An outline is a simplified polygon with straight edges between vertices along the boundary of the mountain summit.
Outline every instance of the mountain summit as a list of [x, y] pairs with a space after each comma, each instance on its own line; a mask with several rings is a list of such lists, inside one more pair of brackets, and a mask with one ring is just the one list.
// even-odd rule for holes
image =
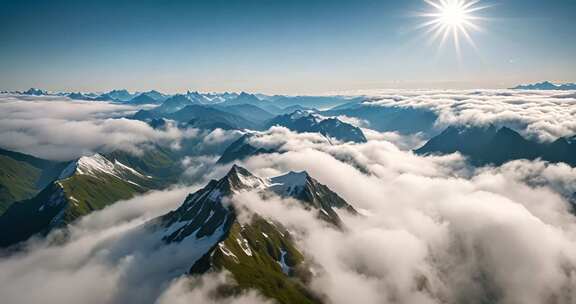
[[316, 132], [328, 137], [336, 139], [345, 142], [351, 142], [362, 143], [367, 141], [361, 129], [350, 124], [343, 122], [336, 118], [327, 118], [309, 111], [304, 111], [298, 110], [292, 113], [278, 116], [269, 122], [269, 126], [280, 125], [278, 126], [283, 126], [293, 131], [300, 132]]
[[492, 164], [499, 165], [512, 160], [523, 159], [533, 160], [538, 158], [551, 162], [562, 162], [572, 165], [576, 165], [576, 144], [574, 137], [560, 138], [552, 142], [548, 143], [527, 139], [517, 132], [507, 127], [502, 127], [498, 129], [494, 126], [483, 127], [479, 126], [453, 126], [446, 129], [442, 133], [431, 139], [423, 146], [414, 151], [418, 154], [446, 154], [458, 152], [468, 157], [473, 164], [480, 165]]
[[544, 81], [539, 83], [523, 85], [519, 85], [511, 89], [520, 90], [576, 90], [576, 83], [555, 84], [548, 81]]
[[307, 209], [318, 213], [321, 219], [333, 224], [342, 224], [334, 209], [343, 209], [355, 215], [354, 208], [327, 187], [319, 183], [305, 172], [290, 172], [284, 175], [268, 179], [257, 177], [244, 168], [234, 165], [226, 175], [219, 180], [212, 180], [203, 188], [188, 196], [180, 207], [154, 220], [147, 225], [147, 229], [158, 236], [163, 243], [168, 244], [178, 243], [195, 249], [189, 255], [190, 274], [198, 274], [218, 270], [226, 270], [232, 274], [238, 284], [237, 289], [255, 288], [281, 303], [316, 303], [317, 300], [304, 285], [309, 275], [304, 258], [293, 239], [291, 233], [279, 223], [271, 221], [257, 214], [253, 214], [247, 222], [238, 220], [240, 210], [234, 202], [230, 203], [226, 198], [245, 191], [256, 191], [265, 199], [272, 195], [293, 198], [302, 202]]

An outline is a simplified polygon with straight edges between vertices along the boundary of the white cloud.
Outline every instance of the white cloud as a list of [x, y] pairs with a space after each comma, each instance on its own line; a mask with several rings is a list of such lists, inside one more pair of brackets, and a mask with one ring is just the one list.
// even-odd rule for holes
[[[358, 217], [341, 214], [347, 229], [335, 230], [319, 221], [314, 214], [301, 208], [294, 200], [274, 198], [264, 202], [254, 193], [246, 192], [232, 198], [232, 202], [282, 223], [295, 233], [297, 243], [314, 267], [311, 289], [325, 297], [328, 303], [528, 303], [574, 303], [576, 296], [576, 222], [569, 201], [576, 189], [576, 170], [568, 166], [537, 161], [514, 161], [499, 167], [473, 168], [467, 166], [459, 154], [423, 157], [401, 149], [381, 135], [374, 135], [368, 143], [358, 144], [331, 142], [322, 136], [311, 133], [298, 134], [276, 126], [266, 132], [258, 132], [250, 140], [253, 145], [277, 149], [280, 153], [264, 154], [246, 159], [242, 164], [257, 175], [269, 177], [291, 170], [306, 170], [365, 214]], [[263, 301], [255, 292], [248, 292], [231, 299], [214, 299], [211, 291], [228, 279], [223, 274], [194, 279], [178, 277], [189, 268], [188, 258], [192, 248], [175, 244], [166, 248], [158, 248], [155, 239], [138, 229], [142, 223], [179, 205], [191, 189], [176, 189], [152, 193], [96, 212], [71, 227], [69, 241], [52, 246], [49, 241], [33, 241], [25, 251], [13, 256], [0, 258], [0, 293], [3, 303], [154, 303], [214, 302], [223, 303], [251, 303]], [[182, 164], [202, 173], [202, 179], [220, 178], [228, 169], [220, 166], [204, 168], [203, 163], [213, 162], [215, 158], [187, 158]]]
[[27, 97], [0, 95], [0, 141], [5, 149], [14, 150], [41, 157], [58, 160], [69, 160], [83, 155], [119, 149], [137, 153], [141, 150], [143, 144], [161, 144], [177, 148], [180, 140], [197, 136], [197, 130], [191, 129], [181, 130], [172, 125], [165, 129], [159, 130], [154, 129], [144, 122], [122, 118], [134, 112], [137, 108], [124, 105], [111, 104], [103, 102], [73, 101], [63, 98]]
[[237, 139], [241, 137], [244, 133], [240, 131], [236, 130], [225, 130], [219, 128], [212, 130], [209, 134], [205, 136], [203, 140], [204, 144], [211, 146], [216, 145], [222, 145]]
[[438, 114], [437, 127], [443, 128], [449, 125], [460, 124], [485, 125], [491, 124], [506, 125], [520, 130], [526, 135], [535, 137], [543, 141], [550, 141], [560, 137], [576, 135], [576, 99], [574, 95], [549, 91], [526, 91], [504, 90], [445, 91], [407, 90], [389, 90], [369, 93], [373, 97], [365, 103], [373, 106], [427, 108]]
[[[553, 165], [542, 162], [516, 161], [497, 168], [484, 168], [477, 170], [461, 166], [459, 157], [433, 158], [421, 157], [389, 147], [387, 143], [373, 141], [366, 144], [354, 145], [306, 145], [281, 154], [258, 155], [247, 160], [243, 164], [250, 170], [268, 177], [289, 170], [305, 170], [338, 193], [353, 205], [364, 210], [366, 217], [344, 217], [347, 229], [336, 231], [318, 223], [313, 215], [300, 209], [288, 200], [260, 201], [257, 195], [246, 193], [235, 196], [235, 202], [278, 221], [298, 232], [299, 245], [319, 268], [312, 285], [315, 291], [325, 295], [331, 303], [349, 303], [353, 301], [365, 303], [481, 303], [490, 299], [500, 303], [544, 303], [554, 299], [560, 303], [572, 303], [576, 295], [576, 222], [566, 195], [574, 192], [576, 173], [574, 169], [564, 165]], [[340, 161], [335, 157], [352, 159], [362, 164], [367, 174], [360, 172], [353, 166]], [[283, 133], [285, 141], [299, 142], [288, 133]]]

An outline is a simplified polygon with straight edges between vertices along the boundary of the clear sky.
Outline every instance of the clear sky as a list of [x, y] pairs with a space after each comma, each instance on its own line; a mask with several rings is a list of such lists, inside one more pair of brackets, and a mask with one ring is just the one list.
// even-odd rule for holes
[[0, 89], [24, 89], [38, 87], [51, 90], [80, 91], [103, 91], [115, 88], [134, 90], [158, 89], [167, 93], [190, 90], [211, 91], [245, 91], [275, 93], [316, 93], [341, 90], [391, 88], [488, 88], [507, 87], [518, 83], [545, 80], [564, 82], [576, 81], [576, 0], [481, 0], [479, 5], [491, 6], [476, 14], [484, 18], [477, 22], [484, 30], [471, 33], [478, 50], [464, 43], [459, 57], [451, 43], [441, 48], [439, 42], [430, 42], [429, 35], [416, 27], [425, 21], [418, 13], [429, 11], [431, 7], [422, 0], [387, 1], [383, 0], [208, 0], [204, 1], [152, 0], [126, 1], [0, 0]]

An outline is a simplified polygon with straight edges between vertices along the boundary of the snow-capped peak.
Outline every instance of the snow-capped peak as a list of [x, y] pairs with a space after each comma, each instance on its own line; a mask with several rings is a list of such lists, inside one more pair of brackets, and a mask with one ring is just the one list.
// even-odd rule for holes
[[309, 177], [308, 173], [305, 171], [297, 172], [291, 171], [286, 174], [280, 176], [274, 177], [270, 179], [270, 184], [269, 188], [278, 194], [283, 195], [292, 195], [301, 190], [305, 187], [308, 181]]
[[237, 165], [233, 165], [229, 172], [225, 177], [225, 180], [227, 180], [230, 186], [230, 191], [235, 191], [249, 189], [256, 189], [268, 187], [268, 183], [264, 180], [252, 174], [244, 168]]
[[305, 171], [297, 172], [291, 171], [283, 175], [271, 178], [272, 185], [273, 184], [282, 184], [292, 186], [303, 186], [305, 185], [308, 178], [308, 173]]
[[289, 114], [290, 119], [295, 120], [305, 117], [313, 115], [314, 112], [310, 110], [297, 110]]
[[111, 175], [119, 178], [123, 174], [128, 173], [142, 178], [146, 177], [131, 167], [127, 166], [116, 160], [112, 162], [100, 154], [95, 154], [91, 156], [83, 156], [68, 165], [61, 173], [59, 179], [64, 179], [76, 174], [85, 175], [91, 175], [95, 176], [101, 174]]

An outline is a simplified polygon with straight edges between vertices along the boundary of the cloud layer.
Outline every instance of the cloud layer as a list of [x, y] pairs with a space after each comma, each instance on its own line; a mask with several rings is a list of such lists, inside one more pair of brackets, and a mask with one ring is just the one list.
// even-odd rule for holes
[[521, 131], [526, 135], [534, 137], [543, 141], [550, 141], [560, 137], [576, 135], [576, 94], [560, 93], [556, 91], [531, 91], [497, 90], [454, 91], [396, 90], [392, 91], [366, 92], [372, 98], [365, 104], [375, 106], [424, 108], [432, 110], [438, 115], [437, 125], [440, 129], [453, 124], [487, 125], [491, 124], [511, 126]]
[[138, 153], [141, 149], [141, 145], [146, 143], [178, 146], [178, 142], [182, 139], [197, 136], [197, 131], [191, 129], [187, 130], [180, 130], [170, 125], [164, 130], [157, 130], [140, 121], [125, 119], [121, 117], [131, 114], [137, 109], [131, 106], [113, 104], [102, 102], [74, 101], [61, 97], [39, 97], [0, 95], [0, 140], [3, 148], [55, 160], [69, 160], [84, 155], [104, 151], [110, 151], [118, 149]]
[[[367, 143], [359, 144], [331, 142], [319, 134], [307, 133], [298, 134], [280, 126], [251, 136], [250, 143], [256, 146], [275, 149], [279, 153], [263, 154], [246, 159], [242, 165], [262, 177], [274, 176], [290, 170], [303, 170], [336, 192], [359, 210], [362, 216], [341, 215], [347, 229], [338, 230], [328, 227], [294, 201], [272, 198], [265, 202], [257, 194], [248, 192], [233, 196], [232, 202], [281, 223], [294, 232], [298, 244], [315, 269], [311, 289], [329, 303], [478, 303], [567, 304], [576, 302], [576, 223], [571, 202], [576, 191], [576, 170], [564, 164], [550, 164], [539, 161], [514, 161], [499, 167], [471, 168], [459, 154], [422, 157], [402, 149], [389, 140], [410, 142], [397, 136], [372, 134]], [[67, 241], [62, 242], [60, 232], [52, 233], [47, 240], [31, 240], [24, 252], [0, 258], [0, 294], [3, 303], [186, 303], [195, 301], [205, 303], [258, 303], [267, 301], [253, 291], [228, 299], [214, 299], [212, 291], [221, 284], [231, 282], [225, 274], [215, 274], [195, 279], [180, 276], [189, 268], [189, 256], [194, 249], [182, 243], [159, 248], [156, 237], [139, 228], [147, 221], [178, 206], [195, 186], [147, 194], [91, 214], [72, 226]], [[183, 163], [202, 187], [208, 179], [222, 177], [229, 168], [214, 164], [215, 157], [184, 158]], [[78, 114], [63, 113], [64, 121], [85, 120], [104, 121], [127, 110], [114, 108], [104, 117], [92, 118], [105, 110]], [[216, 145], [236, 137], [217, 131], [206, 139], [206, 144]], [[460, 94], [470, 96], [486, 94], [469, 92]], [[19, 115], [15, 109], [10, 117]]]
[[[255, 156], [244, 163], [248, 168], [263, 175], [274, 175], [287, 170], [305, 170], [337, 192], [367, 216], [345, 217], [346, 231], [335, 231], [314, 220], [315, 216], [293, 206], [299, 205], [288, 201], [263, 202], [250, 193], [237, 196], [234, 201], [301, 232], [299, 241], [307, 256], [319, 267], [312, 286], [316, 292], [326, 297], [329, 303], [441, 303], [483, 303], [490, 300], [499, 303], [572, 303], [576, 298], [576, 222], [567, 196], [574, 193], [576, 172], [565, 164], [553, 165], [541, 162], [515, 161], [498, 168], [477, 169], [462, 167], [457, 155], [441, 158], [424, 158], [392, 148], [386, 148], [387, 143], [372, 141], [366, 144], [294, 148], [287, 153]], [[337, 159], [355, 159], [369, 175]], [[300, 135], [283, 133], [284, 140], [297, 142]]]

